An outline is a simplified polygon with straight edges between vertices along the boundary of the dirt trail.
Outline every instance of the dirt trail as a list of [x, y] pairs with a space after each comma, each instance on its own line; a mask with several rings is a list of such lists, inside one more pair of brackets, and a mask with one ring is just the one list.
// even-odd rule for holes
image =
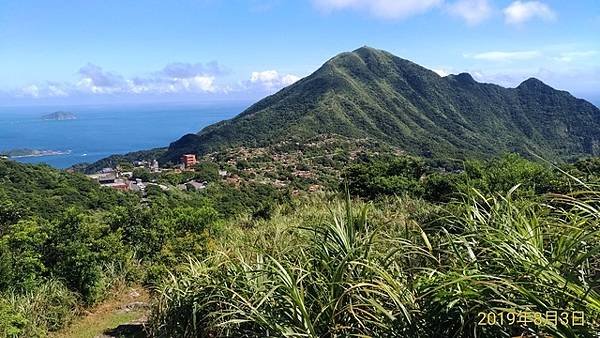
[[149, 309], [148, 304], [149, 296], [146, 290], [141, 287], [132, 287], [125, 289], [89, 311], [86, 315], [76, 320], [73, 324], [57, 333], [51, 335], [52, 338], [145, 338], [144, 327], [147, 317]]

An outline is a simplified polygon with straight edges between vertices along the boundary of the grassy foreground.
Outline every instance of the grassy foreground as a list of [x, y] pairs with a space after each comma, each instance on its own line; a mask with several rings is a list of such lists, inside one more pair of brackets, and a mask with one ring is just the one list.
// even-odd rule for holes
[[111, 294], [120, 286], [145, 285], [152, 291], [152, 308], [148, 320], [148, 334], [157, 337], [512, 337], [516, 336], [597, 337], [600, 330], [600, 244], [599, 207], [600, 159], [588, 159], [558, 167], [510, 155], [484, 161], [440, 162], [390, 154], [381, 157], [359, 156], [342, 174], [352, 198], [326, 193], [308, 194], [284, 188], [279, 190], [259, 182], [234, 186], [215, 181], [204, 192], [149, 190], [147, 198], [100, 188], [80, 176], [57, 172], [49, 168], [0, 161], [0, 234], [0, 337], [44, 337], [51, 334], [98, 335], [129, 319], [126, 314], [109, 312], [94, 318], [94, 309], [115, 304]]
[[[211, 254], [201, 259], [191, 259], [186, 270], [175, 274], [160, 287], [158, 300], [151, 317], [152, 333], [159, 337], [504, 337], [520, 336], [596, 337], [600, 331], [600, 255], [600, 194], [583, 192], [570, 195], [547, 195], [542, 198], [517, 198], [519, 186], [502, 195], [484, 195], [475, 190], [444, 206], [436, 206], [408, 198], [389, 198], [375, 204], [339, 199], [328, 201], [323, 197], [299, 201], [293, 211], [280, 210], [271, 220], [259, 222], [251, 229], [230, 228], [223, 232], [227, 236], [212, 244]], [[553, 323], [550, 315], [566, 312], [570, 317]], [[580, 314], [584, 315], [584, 323], [574, 322]]]
[[[145, 305], [149, 301], [149, 296], [145, 289], [138, 287], [124, 288], [120, 290], [98, 306], [92, 309], [86, 314], [68, 327], [50, 335], [51, 338], [94, 338], [100, 336], [116, 336], [121, 337], [120, 332], [125, 332], [124, 327], [144, 320], [147, 313]], [[123, 334], [122, 337], [128, 337], [132, 338], [139, 337], [146, 337], [143, 331], [136, 334]]]

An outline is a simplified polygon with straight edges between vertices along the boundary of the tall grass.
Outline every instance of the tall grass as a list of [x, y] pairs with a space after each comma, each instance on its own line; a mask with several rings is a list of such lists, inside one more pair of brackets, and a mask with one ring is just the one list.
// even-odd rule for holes
[[45, 337], [49, 331], [55, 331], [69, 324], [74, 317], [78, 314], [79, 308], [79, 299], [77, 295], [65, 287], [63, 283], [54, 280], [50, 280], [39, 285], [31, 290], [24, 293], [9, 292], [0, 296], [0, 301], [11, 310], [13, 318], [17, 318], [8, 330], [4, 332], [0, 331], [0, 337], [22, 337]]
[[[152, 333], [160, 337], [506, 337], [521, 335], [567, 337], [596, 337], [600, 331], [600, 228], [598, 223], [600, 198], [592, 193], [569, 196], [550, 196], [542, 201], [513, 198], [514, 188], [507, 196], [484, 196], [476, 191], [440, 211], [419, 201], [402, 198], [375, 206], [347, 198], [330, 202], [320, 198], [307, 203], [292, 214], [279, 215], [258, 225], [250, 231], [230, 238], [205, 259], [191, 258], [185, 272], [174, 274], [160, 287], [151, 320]], [[479, 326], [479, 313], [515, 311], [544, 312], [553, 310], [584, 311], [588, 323], [584, 326], [520, 323]]]
[[[45, 337], [51, 332], [57, 331], [67, 326], [80, 314], [84, 308], [81, 295], [68, 289], [63, 281], [49, 279], [40, 283], [27, 291], [17, 289], [8, 291], [0, 294], [0, 338], [9, 337], [25, 337], [29, 338], [40, 337]], [[102, 295], [102, 300], [112, 293], [120, 293], [128, 283], [128, 276], [136, 268], [135, 266], [112, 263], [104, 266], [102, 282], [105, 290]]]

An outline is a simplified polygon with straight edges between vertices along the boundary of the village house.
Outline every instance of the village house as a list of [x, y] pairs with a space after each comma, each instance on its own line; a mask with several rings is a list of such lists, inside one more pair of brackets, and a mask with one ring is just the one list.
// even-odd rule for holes
[[133, 177], [133, 173], [132, 171], [129, 171], [125, 172], [121, 172], [120, 175], [121, 177], [125, 177], [131, 179], [129, 178]]
[[115, 182], [117, 178], [117, 176], [115, 172], [105, 173], [102, 172], [97, 174], [88, 175], [89, 178], [95, 180], [102, 185], [103, 184], [110, 184]]
[[160, 168], [159, 164], [157, 160], [153, 160], [149, 165], [149, 170], [152, 172], [160, 172]]
[[124, 191], [128, 191], [129, 189], [129, 187], [128, 182], [122, 179], [119, 179], [114, 182], [115, 183], [107, 184], [103, 184], [102, 186], [108, 187], [114, 189]]
[[186, 154], [181, 157], [181, 163], [184, 169], [189, 169], [194, 166], [198, 163], [196, 156], [197, 155], [191, 154]]
[[129, 190], [136, 192], [144, 192], [146, 187], [146, 186], [142, 181], [141, 179], [138, 179], [134, 180], [130, 180], [129, 183]]
[[191, 181], [178, 185], [178, 189], [183, 190], [183, 191], [192, 189], [198, 191], [198, 190], [202, 190], [206, 188], [208, 184], [209, 183], [205, 181], [201, 182], [195, 180], [191, 180]]
[[125, 191], [129, 190], [129, 186], [127, 180], [119, 178], [116, 172], [103, 169], [101, 173], [90, 175], [86, 175], [91, 179], [97, 181], [101, 186], [115, 189]]

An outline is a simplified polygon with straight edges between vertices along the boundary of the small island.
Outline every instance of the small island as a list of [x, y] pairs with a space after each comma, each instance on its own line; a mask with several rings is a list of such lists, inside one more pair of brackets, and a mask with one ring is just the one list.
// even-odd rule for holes
[[58, 121], [69, 120], [73, 120], [77, 119], [77, 117], [74, 113], [70, 112], [62, 111], [58, 111], [56, 112], [44, 115], [41, 118], [44, 120], [53, 120]]
[[70, 149], [66, 151], [48, 150], [24, 149], [14, 149], [12, 150], [6, 151], [2, 153], [5, 157], [15, 159], [19, 158], [36, 157], [48, 156], [67, 155], [71, 153]]

